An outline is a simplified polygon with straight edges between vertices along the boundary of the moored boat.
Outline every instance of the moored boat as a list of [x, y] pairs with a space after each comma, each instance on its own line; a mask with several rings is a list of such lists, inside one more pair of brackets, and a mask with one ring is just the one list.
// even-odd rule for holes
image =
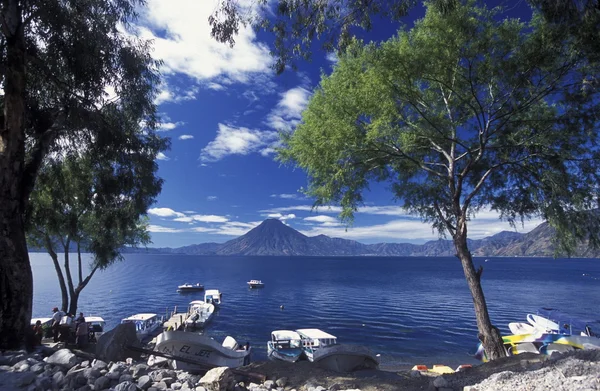
[[207, 303], [212, 304], [217, 308], [219, 308], [221, 304], [222, 299], [222, 295], [220, 291], [217, 289], [210, 289], [205, 291], [204, 298], [204, 302]]
[[268, 357], [289, 362], [296, 362], [301, 357], [303, 352], [301, 338], [297, 332], [289, 330], [276, 330], [271, 333], [271, 340], [267, 342]]
[[142, 313], [140, 314], [136, 314], [126, 318], [122, 319], [121, 323], [134, 323], [136, 330], [136, 334], [139, 340], [141, 341], [152, 336], [160, 327], [162, 323], [157, 314], [151, 313]]
[[248, 286], [252, 289], [258, 288], [262, 288], [264, 287], [264, 283], [260, 280], [251, 280], [247, 282]]
[[204, 286], [198, 283], [194, 284], [184, 283], [186, 284], [180, 285], [179, 284], [177, 291], [180, 292], [189, 292], [202, 291], [204, 290]]
[[186, 329], [203, 328], [211, 319], [213, 315], [215, 310], [215, 306], [210, 303], [206, 303], [201, 300], [198, 300], [190, 302], [187, 317], [184, 323]]
[[320, 366], [327, 369], [339, 372], [351, 372], [360, 369], [377, 369], [379, 365], [378, 358], [365, 346], [345, 344], [337, 344], [337, 337], [318, 329], [298, 329], [297, 332], [300, 335], [304, 353], [309, 361], [315, 362]]
[[[251, 350], [241, 349], [233, 337], [227, 336], [221, 345], [213, 338], [195, 333], [176, 331], [165, 331], [157, 337], [156, 345], [154, 350], [158, 352], [185, 359], [185, 362], [176, 359], [168, 361], [173, 369], [183, 370], [194, 373], [195, 372], [204, 371], [213, 367], [226, 367], [235, 368], [243, 365], [251, 353]], [[160, 361], [164, 361], [164, 359], [151, 355], [148, 361], [148, 365], [153, 365]]]
[[99, 316], [86, 316], [85, 319], [89, 329], [89, 342], [96, 342], [99, 337], [103, 334], [106, 324], [105, 320]]

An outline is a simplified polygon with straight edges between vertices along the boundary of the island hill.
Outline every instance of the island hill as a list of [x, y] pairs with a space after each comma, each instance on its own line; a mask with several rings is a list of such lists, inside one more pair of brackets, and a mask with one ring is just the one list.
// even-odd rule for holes
[[[123, 252], [201, 255], [244, 256], [453, 256], [455, 252], [452, 242], [448, 240], [429, 241], [421, 245], [402, 243], [389, 243], [365, 244], [355, 241], [321, 235], [310, 237], [299, 232], [276, 219], [268, 219], [244, 235], [224, 243], [206, 243], [174, 248], [128, 248]], [[474, 256], [498, 256], [551, 257], [555, 254], [552, 242], [553, 230], [547, 223], [543, 223], [529, 233], [523, 234], [515, 232], [504, 231], [490, 237], [478, 240], [469, 240], [469, 247]], [[582, 257], [600, 257], [600, 252], [589, 250], [582, 245], [576, 255]]]

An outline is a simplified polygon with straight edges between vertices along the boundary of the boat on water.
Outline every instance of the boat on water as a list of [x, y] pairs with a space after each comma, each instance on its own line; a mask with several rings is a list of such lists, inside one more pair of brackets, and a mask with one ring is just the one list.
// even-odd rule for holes
[[303, 353], [301, 337], [297, 332], [289, 330], [277, 330], [272, 332], [271, 333], [271, 340], [267, 342], [268, 357], [274, 359], [290, 362], [295, 362], [299, 360]]
[[179, 284], [177, 291], [180, 292], [189, 292], [202, 291], [204, 290], [204, 286], [198, 283], [194, 284], [184, 283], [186, 284], [180, 285]]
[[162, 322], [159, 318], [157, 314], [151, 313], [143, 313], [139, 314], [136, 314], [126, 318], [122, 319], [121, 324], [129, 323], [133, 323], [135, 326], [137, 338], [141, 341], [150, 337], [162, 326]]
[[154, 350], [158, 352], [185, 359], [186, 361], [176, 360], [178, 359], [169, 360], [152, 355], [148, 358], [148, 365], [154, 365], [160, 362], [169, 361], [169, 365], [174, 369], [187, 371], [192, 373], [206, 370], [215, 367], [225, 367], [234, 368], [242, 366], [245, 362], [249, 362], [248, 358], [251, 353], [251, 349], [247, 350], [241, 348], [233, 337], [227, 336], [221, 344], [209, 336], [189, 332], [177, 331], [165, 331], [157, 337], [156, 345]]
[[254, 280], [254, 279], [247, 282], [248, 286], [252, 289], [258, 288], [262, 288], [264, 287], [264, 283], [260, 280]]
[[212, 304], [217, 308], [219, 308], [221, 304], [222, 299], [222, 295], [220, 291], [217, 289], [210, 289], [205, 291], [204, 298], [204, 302], [207, 303]]
[[106, 324], [105, 320], [99, 316], [85, 316], [86, 323], [88, 324], [89, 334], [89, 342], [96, 342], [99, 337], [103, 334]]
[[213, 315], [215, 310], [215, 306], [211, 303], [207, 303], [201, 300], [196, 300], [189, 303], [189, 306], [186, 319], [184, 322], [184, 327], [187, 329], [203, 328], [211, 319]]
[[338, 372], [351, 372], [360, 369], [378, 369], [379, 362], [375, 355], [365, 346], [345, 344], [337, 344], [337, 337], [318, 329], [299, 329], [295, 331], [300, 335], [304, 353], [309, 361], [317, 363], [321, 367]]

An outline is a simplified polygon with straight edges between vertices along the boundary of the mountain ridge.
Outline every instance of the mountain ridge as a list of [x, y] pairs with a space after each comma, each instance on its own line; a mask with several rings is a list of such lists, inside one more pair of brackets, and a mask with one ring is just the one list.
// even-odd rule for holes
[[[320, 235], [312, 237], [306, 236], [276, 219], [267, 219], [244, 235], [221, 244], [217, 243], [204, 243], [175, 248], [126, 248], [123, 253], [153, 253], [226, 256], [393, 256], [454, 256], [454, 247], [451, 240], [439, 239], [420, 244], [400, 243], [388, 243], [364, 244], [357, 241]], [[553, 228], [545, 221], [533, 230], [525, 234], [509, 231], [503, 231], [492, 236], [475, 240], [468, 240], [470, 250], [473, 256], [536, 257], [554, 257]], [[600, 256], [600, 251], [589, 249], [583, 244], [578, 247], [575, 256], [595, 258]]]

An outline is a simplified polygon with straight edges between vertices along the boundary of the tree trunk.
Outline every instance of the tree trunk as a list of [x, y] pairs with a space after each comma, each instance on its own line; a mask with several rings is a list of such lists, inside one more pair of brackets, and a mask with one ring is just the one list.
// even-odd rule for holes
[[476, 271], [472, 261], [472, 257], [467, 245], [466, 226], [461, 233], [458, 229], [453, 239], [458, 258], [460, 259], [473, 300], [479, 335], [479, 340], [481, 341], [487, 356], [490, 361], [507, 355], [502, 340], [499, 329], [491, 324], [483, 291], [481, 285], [480, 280], [482, 269]]
[[[70, 256], [69, 252], [70, 244], [70, 238], [67, 238], [66, 244], [64, 247], [64, 261], [65, 275], [67, 280], [67, 284], [69, 293], [72, 301], [75, 294], [75, 290], [72, 278], [70, 267]], [[74, 315], [76, 314], [69, 310], [70, 314]], [[70, 306], [72, 308], [72, 302]]]
[[61, 305], [61, 310], [65, 312], [67, 311], [69, 301], [68, 297], [68, 293], [64, 277], [58, 260], [58, 256], [53, 249], [52, 243], [50, 238], [47, 234], [45, 238], [46, 244], [46, 248], [53, 262], [58, 278], [61, 291], [62, 302]]
[[77, 315], [77, 311], [79, 295], [80, 291], [81, 290], [77, 289], [71, 293], [69, 311], [70, 314]]
[[23, 217], [26, 201], [22, 191], [25, 150], [24, 145], [24, 131], [26, 70], [25, 63], [25, 41], [19, 0], [5, 1], [2, 14], [3, 18], [2, 31], [5, 37], [6, 51], [4, 94], [4, 123], [0, 133], [0, 349], [18, 348], [23, 340], [31, 318], [33, 287], [32, 274], [27, 249]]

